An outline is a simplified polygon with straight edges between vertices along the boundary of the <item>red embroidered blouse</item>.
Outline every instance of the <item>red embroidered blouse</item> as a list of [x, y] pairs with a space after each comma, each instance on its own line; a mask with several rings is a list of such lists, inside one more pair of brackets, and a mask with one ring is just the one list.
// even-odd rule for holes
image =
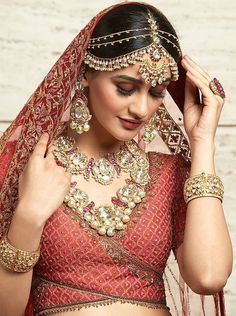
[[147, 189], [147, 195], [141, 203], [136, 205], [126, 230], [113, 237], [100, 236], [69, 209], [64, 206], [60, 208], [51, 216], [46, 225], [42, 236], [41, 249], [41, 257], [34, 270], [32, 289], [32, 303], [34, 315], [45, 315], [57, 311], [63, 311], [74, 309], [79, 309], [85, 306], [103, 305], [119, 301], [128, 302], [155, 308], [167, 308], [166, 303], [163, 274], [170, 251], [176, 249], [183, 240], [186, 211], [186, 205], [183, 198], [183, 188], [184, 182], [188, 175], [190, 165], [179, 155], [174, 156], [160, 153], [149, 152], [148, 156], [150, 163], [150, 179]]

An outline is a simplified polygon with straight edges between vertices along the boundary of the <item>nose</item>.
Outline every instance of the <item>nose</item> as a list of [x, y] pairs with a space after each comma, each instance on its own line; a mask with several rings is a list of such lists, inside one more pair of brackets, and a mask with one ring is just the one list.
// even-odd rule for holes
[[129, 110], [129, 114], [136, 119], [144, 119], [148, 114], [148, 96], [145, 94], [139, 94], [135, 100], [134, 99], [131, 105], [130, 103]]

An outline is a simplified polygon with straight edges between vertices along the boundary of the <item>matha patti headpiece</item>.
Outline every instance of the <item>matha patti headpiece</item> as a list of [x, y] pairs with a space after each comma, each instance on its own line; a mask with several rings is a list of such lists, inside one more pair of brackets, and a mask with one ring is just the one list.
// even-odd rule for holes
[[[87, 49], [92, 50], [96, 48], [105, 47], [109, 45], [113, 46], [125, 42], [142, 37], [152, 37], [152, 44], [148, 45], [148, 46], [114, 58], [102, 58], [96, 56], [89, 51], [85, 54], [84, 63], [95, 70], [106, 71], [113, 71], [117, 69], [125, 68], [138, 62], [142, 62], [139, 71], [145, 83], [150, 83], [154, 88], [157, 84], [161, 84], [169, 78], [169, 74], [171, 73], [171, 80], [174, 81], [178, 80], [178, 66], [174, 59], [160, 43], [160, 38], [171, 44], [178, 52], [181, 57], [181, 52], [179, 48], [172, 40], [172, 37], [177, 43], [178, 41], [177, 37], [170, 33], [158, 29], [156, 22], [152, 14], [149, 11], [148, 16], [148, 22], [150, 26], [145, 28], [127, 30], [114, 33], [99, 37], [91, 38]], [[121, 36], [132, 33], [137, 34], [135, 35], [120, 38]], [[141, 34], [136, 33], [145, 32]]]

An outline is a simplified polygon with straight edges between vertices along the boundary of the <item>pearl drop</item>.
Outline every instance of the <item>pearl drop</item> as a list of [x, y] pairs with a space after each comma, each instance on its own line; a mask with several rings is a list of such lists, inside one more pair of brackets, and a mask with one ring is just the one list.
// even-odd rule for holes
[[70, 207], [74, 207], [75, 205], [75, 201], [73, 200], [69, 200], [68, 203], [69, 208]]
[[142, 200], [141, 199], [139, 196], [136, 196], [134, 199], [135, 202], [138, 203]]
[[64, 199], [65, 202], [68, 202], [69, 200], [69, 196], [67, 194]]
[[124, 226], [122, 222], [118, 222], [120, 223], [117, 223], [116, 228], [117, 230], [121, 230], [125, 227]]
[[101, 227], [98, 231], [99, 234], [101, 235], [105, 235], [106, 233], [106, 228], [105, 227]]
[[129, 202], [128, 205], [130, 208], [134, 208], [135, 207], [135, 203], [133, 202]]
[[131, 215], [132, 211], [131, 209], [127, 208], [126, 208], [124, 212], [125, 215]]
[[70, 126], [72, 129], [76, 129], [77, 125], [73, 120], [70, 124]]
[[128, 215], [124, 215], [122, 218], [123, 223], [125, 223], [129, 222], [130, 218]]
[[110, 237], [115, 235], [115, 233], [114, 228], [109, 228], [107, 231], [107, 235], [110, 236]]
[[86, 131], [88, 131], [90, 128], [89, 124], [84, 124], [83, 130]]
[[98, 228], [99, 224], [98, 221], [92, 221], [90, 225], [91, 227], [95, 229]]
[[144, 191], [140, 191], [139, 195], [142, 199], [145, 195], [145, 192]]
[[84, 218], [86, 221], [90, 221], [91, 219], [91, 214], [89, 213], [85, 213]]

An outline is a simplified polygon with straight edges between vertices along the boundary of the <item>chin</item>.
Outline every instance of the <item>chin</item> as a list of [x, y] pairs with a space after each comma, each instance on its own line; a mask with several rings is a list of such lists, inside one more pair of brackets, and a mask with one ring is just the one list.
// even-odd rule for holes
[[103, 126], [106, 131], [106, 133], [110, 134], [111, 137], [118, 141], [124, 142], [125, 141], [129, 141], [137, 137], [143, 127], [143, 124], [139, 127], [135, 129], [125, 129], [119, 126], [118, 127], [115, 123], [112, 125], [110, 124], [106, 126], [104, 124]]
[[112, 135], [113, 137], [119, 141], [129, 141], [135, 138], [135, 136], [136, 138], [139, 132], [139, 130], [137, 131], [133, 132], [135, 131], [133, 131], [120, 134], [117, 133]]

